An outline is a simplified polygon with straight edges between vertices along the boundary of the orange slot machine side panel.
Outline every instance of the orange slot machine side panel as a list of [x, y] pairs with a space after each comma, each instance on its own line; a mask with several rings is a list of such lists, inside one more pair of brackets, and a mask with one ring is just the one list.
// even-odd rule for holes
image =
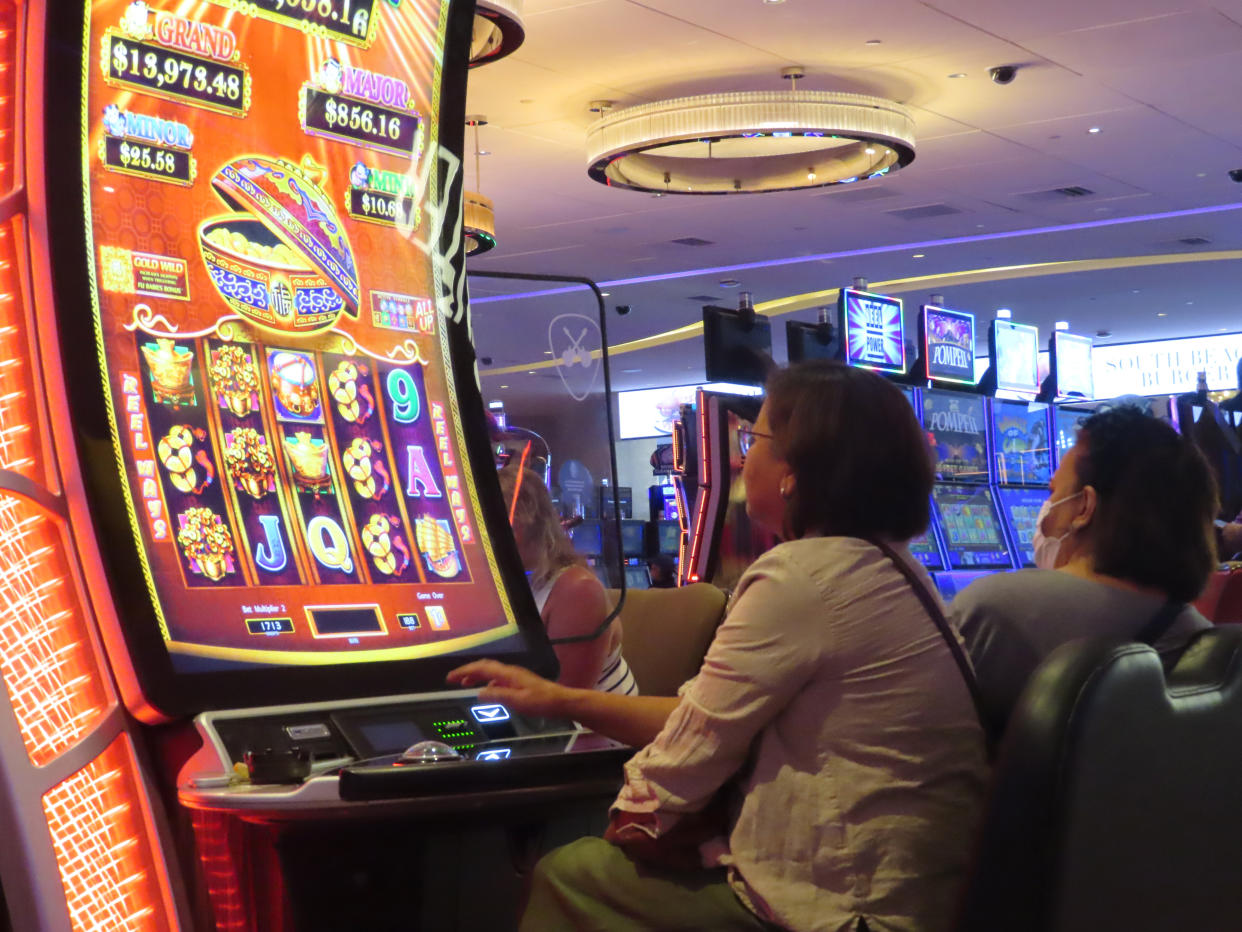
[[0, 2], [0, 682], [0, 821], [6, 828], [6, 844], [0, 848], [0, 878], [12, 928], [48, 931], [127, 929], [157, 932], [179, 928], [151, 795], [99, 647], [84, 571], [74, 544], [75, 453], [56, 386], [60, 366], [55, 348], [46, 234], [46, 179], [42, 169], [46, 4]]

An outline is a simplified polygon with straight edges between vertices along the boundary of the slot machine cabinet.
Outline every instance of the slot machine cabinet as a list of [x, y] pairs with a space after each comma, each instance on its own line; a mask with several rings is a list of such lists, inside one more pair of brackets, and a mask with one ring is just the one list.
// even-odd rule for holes
[[[471, 5], [457, 0], [328, 0], [315, 6], [111, 0], [55, 6], [34, 0], [0, 10], [0, 291], [0, 645], [0, 808], [12, 840], [0, 853], [0, 877], [14, 929], [114, 930], [342, 928], [343, 910], [412, 916], [451, 929], [459, 920], [431, 900], [436, 888], [470, 880], [465, 851], [425, 860], [416, 900], [393, 898], [399, 850], [419, 834], [438, 839], [537, 817], [538, 806], [603, 793], [619, 776], [617, 748], [592, 746], [566, 723], [529, 721], [443, 688], [444, 672], [481, 650], [549, 674], [556, 670], [510, 535], [488, 533], [505, 525], [470, 348], [461, 241], [461, 142]], [[394, 757], [413, 736], [450, 743], [464, 759], [440, 778], [399, 777]], [[383, 825], [390, 843], [361, 904], [349, 874], [316, 874], [337, 855], [359, 862]], [[376, 758], [383, 780], [337, 772]], [[253, 781], [233, 779], [248, 758]]]
[[758, 415], [762, 398], [724, 394], [700, 389], [696, 397], [698, 465], [697, 488], [692, 509], [691, 529], [684, 578], [691, 582], [706, 581], [725, 589], [731, 589], [751, 562], [778, 542], [775, 536], [753, 524], [746, 513], [744, 491], [741, 485], [742, 455], [738, 438], [739, 429], [750, 426]]

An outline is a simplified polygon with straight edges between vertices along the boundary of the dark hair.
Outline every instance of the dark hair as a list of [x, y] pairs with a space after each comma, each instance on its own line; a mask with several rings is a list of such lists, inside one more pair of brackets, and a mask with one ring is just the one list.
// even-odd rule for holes
[[926, 530], [929, 520], [929, 499], [934, 475], [929, 446], [910, 404], [897, 387], [876, 374], [830, 361], [813, 359], [774, 373], [768, 381], [766, 402], [775, 451], [790, 465], [797, 483], [786, 511], [788, 530], [797, 538], [814, 529], [826, 535], [905, 541]]
[[1130, 407], [1121, 407], [1091, 415], [1080, 426], [1079, 441], [1084, 447], [1075, 472], [1080, 486], [1093, 486], [1099, 500], [1089, 530], [1096, 572], [1161, 590], [1172, 599], [1188, 603], [1200, 594], [1216, 564], [1213, 521], [1218, 509], [1218, 493], [1214, 475], [1199, 449], [1165, 422]]

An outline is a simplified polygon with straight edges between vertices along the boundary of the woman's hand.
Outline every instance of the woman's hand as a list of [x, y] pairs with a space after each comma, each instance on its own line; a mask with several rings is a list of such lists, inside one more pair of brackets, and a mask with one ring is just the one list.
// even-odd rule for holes
[[483, 701], [499, 703], [520, 714], [542, 717], [567, 717], [566, 710], [572, 690], [545, 679], [521, 667], [505, 664], [492, 660], [480, 660], [455, 669], [445, 677], [449, 683], [465, 687], [483, 685], [478, 697]]

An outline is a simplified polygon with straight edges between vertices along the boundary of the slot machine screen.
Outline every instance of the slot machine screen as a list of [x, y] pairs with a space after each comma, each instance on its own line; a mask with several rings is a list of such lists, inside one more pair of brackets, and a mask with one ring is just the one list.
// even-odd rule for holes
[[1045, 486], [1049, 481], [1052, 473], [1047, 410], [1045, 406], [995, 399], [992, 404], [993, 441], [997, 481], [1002, 484]]
[[319, 4], [193, 4], [154, 9], [143, 2], [100, 0], [89, 5], [84, 54], [84, 210], [82, 267], [92, 272], [80, 333], [99, 354], [89, 375], [68, 375], [75, 410], [106, 409], [110, 436], [79, 427], [101, 523], [120, 555], [109, 554], [126, 646], [167, 707], [303, 695], [357, 689], [356, 664], [410, 663], [361, 675], [362, 680], [439, 686], [454, 654], [482, 649], [520, 661], [543, 640], [507, 533], [493, 540], [485, 523], [504, 514], [487, 444], [484, 408], [467, 362], [468, 329], [451, 284], [463, 271], [444, 260], [450, 168], [459, 158], [462, 101], [441, 99], [441, 75], [465, 66], [458, 48], [469, 18], [434, 0], [354, 0], [350, 16], [324, 19]]
[[920, 335], [926, 367], [927, 378], [933, 381], [973, 385], [975, 381], [974, 372], [975, 338], [975, 320], [972, 314], [924, 304], [920, 318]]
[[1037, 516], [1042, 505], [1049, 495], [1048, 488], [1001, 488], [996, 491], [1012, 541], [1019, 551], [1023, 566], [1029, 567], [1034, 566], [1033, 538]]
[[663, 520], [658, 522], [658, 549], [660, 553], [678, 556], [680, 551], [681, 531], [679, 521]]
[[996, 377], [996, 388], [1001, 391], [1032, 395], [1036, 395], [1040, 389], [1038, 331], [1036, 327], [1007, 320], [993, 320], [989, 332], [989, 348]]
[[626, 566], [624, 570], [627, 589], [646, 589], [650, 588], [651, 581], [649, 571], [646, 565], [640, 565], [638, 566]]
[[908, 544], [908, 549], [923, 566], [929, 570], [935, 571], [945, 569], [940, 549], [935, 539], [932, 527], [929, 525], [927, 531], [910, 540]]
[[622, 520], [621, 525], [621, 538], [622, 552], [624, 556], [640, 556], [644, 553], [643, 538], [644, 522], [637, 520]]
[[571, 542], [575, 551], [585, 556], [600, 556], [603, 551], [602, 525], [599, 521], [591, 520], [585, 520], [570, 529]]
[[744, 316], [735, 310], [713, 307], [703, 307], [705, 373], [707, 382], [721, 382], [743, 385], [761, 386], [766, 382], [771, 365], [771, 322], [766, 316], [753, 314]]
[[1093, 371], [1092, 364], [1093, 340], [1089, 337], [1076, 335], [1057, 330], [1053, 335], [1050, 350], [1050, 363], [1058, 397], [1072, 396], [1087, 399], [1093, 398]]
[[1076, 443], [1079, 424], [1089, 416], [1090, 412], [1066, 408], [1058, 408], [1055, 412], [1056, 437], [1055, 442], [1058, 462]]
[[1000, 521], [990, 488], [986, 486], [977, 487], [936, 483], [933, 488], [933, 497], [951, 569], [988, 569], [1013, 568], [1009, 548], [1002, 533]]
[[902, 374], [906, 369], [902, 303], [900, 299], [853, 289], [842, 289], [840, 293], [838, 314], [844, 349], [844, 358], [848, 364], [887, 373]]
[[988, 464], [986, 458], [986, 426], [983, 396], [925, 389], [922, 393], [923, 425], [934, 452], [937, 479], [980, 483], [988, 481]]

